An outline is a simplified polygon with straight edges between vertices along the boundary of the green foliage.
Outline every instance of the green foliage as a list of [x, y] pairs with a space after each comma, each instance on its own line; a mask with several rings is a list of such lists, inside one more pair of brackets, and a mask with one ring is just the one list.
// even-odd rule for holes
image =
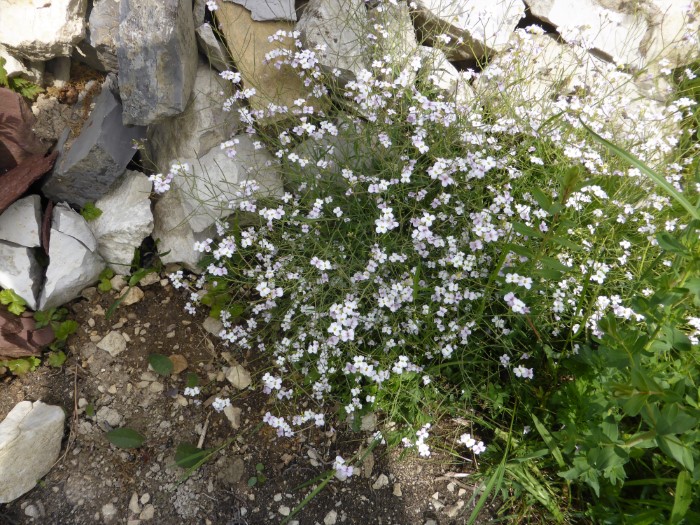
[[248, 479], [247, 483], [248, 487], [252, 487], [258, 484], [263, 484], [267, 479], [264, 473], [264, 465], [261, 463], [256, 463], [256, 474]]
[[86, 221], [94, 221], [102, 215], [103, 211], [95, 206], [94, 202], [86, 202], [81, 209], [80, 213]]
[[16, 315], [22, 314], [26, 309], [26, 301], [18, 295], [11, 289], [7, 289], [0, 291], [0, 304], [8, 306], [8, 311]]
[[0, 57], [0, 87], [5, 87], [18, 93], [25, 98], [32, 100], [40, 93], [44, 91], [41, 87], [25, 79], [16, 77], [8, 78], [7, 73], [4, 67], [7, 61], [4, 58]]
[[155, 353], [151, 353], [148, 357], [148, 362], [155, 372], [162, 376], [169, 376], [172, 372], [174, 366], [172, 360], [167, 356], [160, 354]]
[[98, 290], [102, 292], [109, 292], [112, 288], [111, 279], [115, 276], [114, 271], [110, 267], [106, 267], [99, 275], [99, 282], [97, 286]]
[[126, 449], [139, 448], [145, 442], [145, 437], [135, 430], [124, 427], [110, 431], [105, 434], [109, 442], [118, 447]]
[[0, 366], [5, 367], [14, 375], [23, 375], [29, 372], [36, 370], [41, 363], [40, 359], [31, 355], [30, 357], [26, 357], [8, 360], [0, 360]]

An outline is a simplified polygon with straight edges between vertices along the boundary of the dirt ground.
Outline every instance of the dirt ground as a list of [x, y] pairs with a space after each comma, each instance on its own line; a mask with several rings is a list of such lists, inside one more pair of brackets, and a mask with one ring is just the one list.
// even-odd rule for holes
[[[307, 429], [290, 438], [279, 439], [269, 427], [260, 425], [263, 414], [270, 409], [268, 397], [255, 389], [256, 375], [267, 366], [263, 356], [242, 355], [234, 348], [228, 348], [203, 328], [204, 315], [191, 316], [183, 311], [185, 297], [164, 279], [143, 287], [144, 297], [134, 305], [120, 306], [108, 320], [105, 315], [115, 299], [115, 292], [102, 293], [92, 289], [68, 306], [80, 329], [68, 340], [68, 360], [59, 370], [43, 366], [23, 377], [0, 377], [0, 421], [19, 400], [39, 400], [61, 406], [66, 413], [66, 428], [60, 459], [33, 490], [8, 505], [0, 505], [0, 524], [182, 524], [245, 525], [281, 523], [316, 485], [296, 488], [330, 469], [337, 454], [349, 459], [366, 445], [371, 432], [353, 432], [339, 421], [320, 430]], [[380, 446], [365, 459], [361, 474], [343, 482], [334, 479], [289, 522], [301, 525], [366, 524], [442, 525], [464, 523], [473, 506], [474, 483], [466, 473], [469, 466], [439, 455], [425, 461], [410, 455], [399, 460], [399, 451]], [[213, 448], [231, 441], [185, 480], [185, 471], [175, 464], [175, 450], [180, 443], [198, 444], [201, 439], [203, 448]], [[188, 368], [179, 374], [163, 377], [148, 368], [147, 357], [151, 353], [183, 356]], [[145, 442], [139, 449], [120, 449], [109, 443], [104, 432], [120, 427], [129, 427], [145, 435]], [[236, 360], [253, 374], [253, 387], [239, 392], [225, 379], [224, 369]], [[127, 349], [114, 357], [96, 346], [109, 331], [119, 331], [128, 338]], [[210, 405], [216, 396], [230, 395], [233, 407], [241, 409], [240, 422], [214, 410]], [[196, 398], [183, 396], [186, 374], [194, 373], [200, 378], [202, 393]], [[266, 480], [249, 487], [249, 480], [261, 472]]]

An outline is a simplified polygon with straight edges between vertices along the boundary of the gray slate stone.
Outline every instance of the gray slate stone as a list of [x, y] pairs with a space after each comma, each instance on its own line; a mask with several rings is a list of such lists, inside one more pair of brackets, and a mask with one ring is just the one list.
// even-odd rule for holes
[[[64, 201], [81, 206], [90, 201], [95, 201], [104, 195], [113, 185], [117, 178], [123, 174], [127, 165], [134, 155], [133, 141], [145, 137], [145, 128], [125, 126], [122, 119], [122, 106], [110, 87], [112, 82], [108, 80], [103, 86], [100, 94], [95, 101], [95, 107], [69, 151], [60, 153], [52, 174], [43, 185], [42, 190], [45, 195], [55, 201]], [[66, 132], [57, 146], [61, 152], [67, 136]]]
[[220, 71], [231, 70], [233, 64], [225, 46], [219, 41], [209, 23], [202, 23], [196, 30], [197, 41], [202, 52], [207, 58], [212, 67]]
[[89, 21], [86, 38], [78, 45], [74, 56], [97, 70], [114, 72], [118, 71], [118, 63], [116, 53], [119, 22], [119, 2], [114, 0], [95, 0], [89, 16]]
[[230, 138], [240, 125], [239, 115], [235, 106], [228, 113], [221, 110], [230, 90], [230, 84], [224, 80], [204, 62], [200, 62], [196, 75], [191, 98], [185, 110], [179, 115], [169, 118], [149, 127], [148, 140], [149, 156], [160, 172], [167, 173], [173, 161], [180, 157], [195, 158], [200, 157]]
[[0, 216], [0, 241], [4, 241], [26, 247], [38, 247], [41, 245], [40, 236], [41, 212], [41, 198], [37, 195], [31, 195], [16, 201], [5, 210]]
[[223, 0], [229, 2], [238, 4], [244, 7], [250, 11], [253, 20], [258, 21], [282, 20], [296, 22], [297, 18], [294, 0]]
[[117, 53], [120, 76], [120, 92], [124, 108], [124, 124], [147, 125], [183, 112], [190, 98], [198, 59], [191, 0], [122, 0], [120, 8], [119, 42]]

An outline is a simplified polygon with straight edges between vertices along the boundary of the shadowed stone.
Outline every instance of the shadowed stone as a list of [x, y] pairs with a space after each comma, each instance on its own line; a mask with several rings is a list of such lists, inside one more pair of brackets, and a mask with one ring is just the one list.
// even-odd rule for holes
[[122, 0], [120, 8], [119, 41], [117, 55], [120, 74], [119, 78], [120, 92], [124, 109], [124, 124], [147, 125], [182, 112], [190, 99], [198, 58], [191, 0]]

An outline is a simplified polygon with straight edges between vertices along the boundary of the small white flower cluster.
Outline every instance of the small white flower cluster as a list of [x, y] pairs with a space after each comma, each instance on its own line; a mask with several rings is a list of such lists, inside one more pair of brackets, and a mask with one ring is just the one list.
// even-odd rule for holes
[[294, 433], [290, 425], [281, 417], [273, 416], [270, 412], [266, 412], [262, 421], [266, 423], [277, 430], [277, 435], [280, 437], [290, 437], [294, 435]]
[[213, 11], [217, 10], [219, 6], [218, 5], [216, 1], [217, 0], [206, 0], [206, 5], [209, 10], [213, 12]]
[[485, 451], [486, 447], [482, 441], [477, 441], [468, 433], [466, 433], [461, 435], [458, 441], [469, 449], [475, 454], [478, 455]]
[[181, 164], [179, 163], [175, 163], [171, 165], [170, 171], [166, 174], [154, 174], [149, 176], [149, 180], [153, 183], [153, 191], [158, 194], [162, 194], [169, 190], [173, 179], [176, 175], [187, 176], [192, 176], [192, 170], [190, 165], [186, 163]]
[[333, 467], [335, 471], [335, 477], [341, 481], [345, 481], [354, 474], [354, 467], [346, 464], [345, 460], [341, 456], [337, 456], [334, 462]]
[[405, 448], [411, 448], [416, 447], [420, 456], [423, 457], [428, 457], [432, 454], [430, 448], [426, 441], [429, 437], [429, 433], [428, 431], [431, 427], [431, 423], [426, 423], [423, 427], [416, 432], [417, 440], [412, 441], [405, 437], [401, 440]]
[[212, 404], [212, 408], [218, 412], [222, 412], [226, 407], [231, 406], [231, 402], [229, 398], [222, 398], [216, 397]]

